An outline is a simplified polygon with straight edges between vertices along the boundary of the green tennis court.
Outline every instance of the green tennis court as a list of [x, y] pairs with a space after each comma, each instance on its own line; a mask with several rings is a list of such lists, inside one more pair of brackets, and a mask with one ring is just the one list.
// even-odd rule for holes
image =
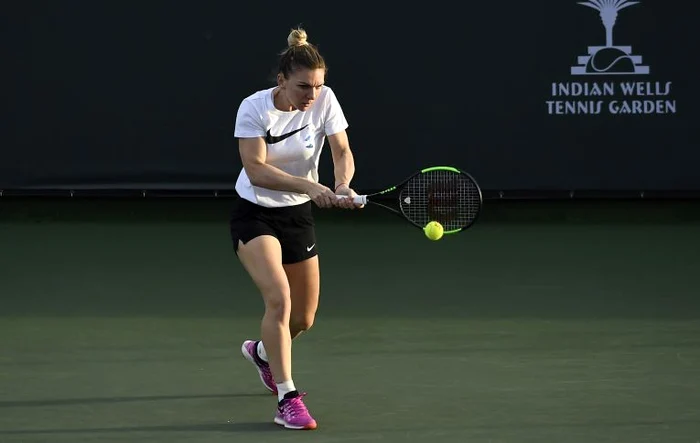
[[431, 243], [419, 231], [377, 209], [347, 213], [317, 211], [322, 273], [321, 307], [314, 328], [294, 343], [294, 377], [320, 427], [312, 432], [283, 431], [272, 423], [276, 398], [264, 391], [254, 370], [238, 353], [241, 341], [257, 335], [263, 303], [232, 252], [227, 229], [228, 201], [52, 201], [8, 200], [0, 203], [0, 439], [4, 442], [484, 442], [698, 442], [700, 432], [700, 210], [692, 203], [487, 203], [483, 217], [468, 232]]

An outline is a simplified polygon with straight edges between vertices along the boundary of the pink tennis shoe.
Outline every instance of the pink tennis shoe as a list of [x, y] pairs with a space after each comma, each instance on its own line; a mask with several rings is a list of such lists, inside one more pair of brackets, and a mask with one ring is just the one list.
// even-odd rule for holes
[[305, 393], [299, 394], [295, 392], [295, 396], [284, 399], [279, 403], [274, 421], [277, 424], [283, 426], [288, 429], [301, 430], [312, 430], [317, 428], [317, 424], [315, 420], [309, 413], [303, 401], [303, 397], [307, 394]]
[[268, 363], [262, 360], [257, 353], [257, 341], [246, 340], [241, 347], [241, 351], [244, 357], [255, 366], [259, 374], [261, 380], [266, 389], [275, 394], [277, 394], [277, 388]]
[[[277, 411], [274, 420], [275, 423], [288, 429], [301, 430], [310, 430], [318, 428], [315, 420], [309, 413], [303, 401], [304, 393], [300, 394], [295, 391], [288, 394], [278, 405]], [[254, 365], [265, 388], [271, 392], [277, 394], [278, 390], [270, 369], [269, 364], [261, 359], [257, 352], [257, 341], [250, 340], [246, 340], [241, 347], [241, 351], [244, 357]]]

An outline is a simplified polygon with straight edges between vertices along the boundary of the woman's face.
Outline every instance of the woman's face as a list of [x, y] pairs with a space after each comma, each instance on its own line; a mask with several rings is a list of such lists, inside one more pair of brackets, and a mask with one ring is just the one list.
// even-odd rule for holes
[[278, 85], [281, 89], [283, 101], [280, 104], [287, 110], [292, 110], [296, 109], [302, 111], [308, 110], [317, 98], [325, 81], [325, 69], [314, 69], [298, 68], [290, 73], [289, 77], [285, 78], [282, 74], [278, 74]]

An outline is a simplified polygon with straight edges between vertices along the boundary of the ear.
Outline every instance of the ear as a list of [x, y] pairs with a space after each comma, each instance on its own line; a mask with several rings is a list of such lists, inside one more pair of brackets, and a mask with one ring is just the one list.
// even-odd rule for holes
[[277, 76], [277, 83], [280, 88], [284, 89], [285, 87], [286, 80], [283, 75], [282, 73], [278, 73]]

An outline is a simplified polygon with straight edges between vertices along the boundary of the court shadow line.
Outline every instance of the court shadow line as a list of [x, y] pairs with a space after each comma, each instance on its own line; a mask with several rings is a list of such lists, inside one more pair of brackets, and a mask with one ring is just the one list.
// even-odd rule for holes
[[[560, 345], [535, 344], [530, 346], [500, 346], [495, 345], [491, 347], [481, 346], [472, 346], [443, 348], [435, 346], [431, 348], [419, 347], [408, 349], [384, 349], [376, 350], [385, 355], [391, 354], [396, 355], [418, 355], [422, 354], [431, 355], [463, 355], [485, 353], [532, 352], [609, 352], [652, 349], [668, 347], [688, 349], [694, 349], [698, 347], [695, 342], [685, 343], [631, 343], [615, 345], [568, 345], [564, 348]], [[326, 356], [337, 356], [368, 355], [368, 349], [355, 350], [351, 349], [343, 349], [342, 351], [330, 350], [326, 352]]]
[[[0, 436], [25, 435], [48, 435], [128, 433], [147, 432], [218, 432], [222, 433], [271, 432], [285, 432], [283, 428], [270, 421], [263, 422], [217, 423], [184, 424], [178, 425], [140, 426], [94, 428], [52, 429], [28, 429], [0, 430]], [[569, 422], [553, 422], [533, 423], [524, 421], [473, 425], [466, 424], [440, 427], [442, 431], [459, 431], [465, 429], [485, 431], [528, 429], [557, 429], [601, 427], [606, 428], [633, 427], [653, 427], [696, 423], [695, 419], [667, 419], [665, 420], [595, 421]], [[356, 430], [355, 433], [362, 434], [381, 432], [385, 435], [410, 432], [425, 432], [429, 428], [408, 426], [394, 429], [368, 430]]]
[[82, 405], [89, 404], [110, 404], [132, 402], [155, 401], [184, 400], [213, 399], [256, 397], [266, 398], [272, 395], [268, 393], [231, 393], [227, 394], [208, 394], [186, 395], [135, 396], [121, 397], [103, 397], [81, 398], [56, 399], [34, 400], [0, 401], [0, 408], [33, 407], [60, 406]]
[[180, 425], [140, 426], [116, 427], [94, 428], [56, 429], [38, 429], [34, 430], [28, 429], [6, 430], [0, 430], [0, 435], [49, 435], [54, 434], [58, 435], [75, 434], [94, 434], [144, 432], [225, 432], [229, 433], [244, 432], [279, 432], [283, 429], [271, 421], [264, 422], [219, 423], [184, 424]]

